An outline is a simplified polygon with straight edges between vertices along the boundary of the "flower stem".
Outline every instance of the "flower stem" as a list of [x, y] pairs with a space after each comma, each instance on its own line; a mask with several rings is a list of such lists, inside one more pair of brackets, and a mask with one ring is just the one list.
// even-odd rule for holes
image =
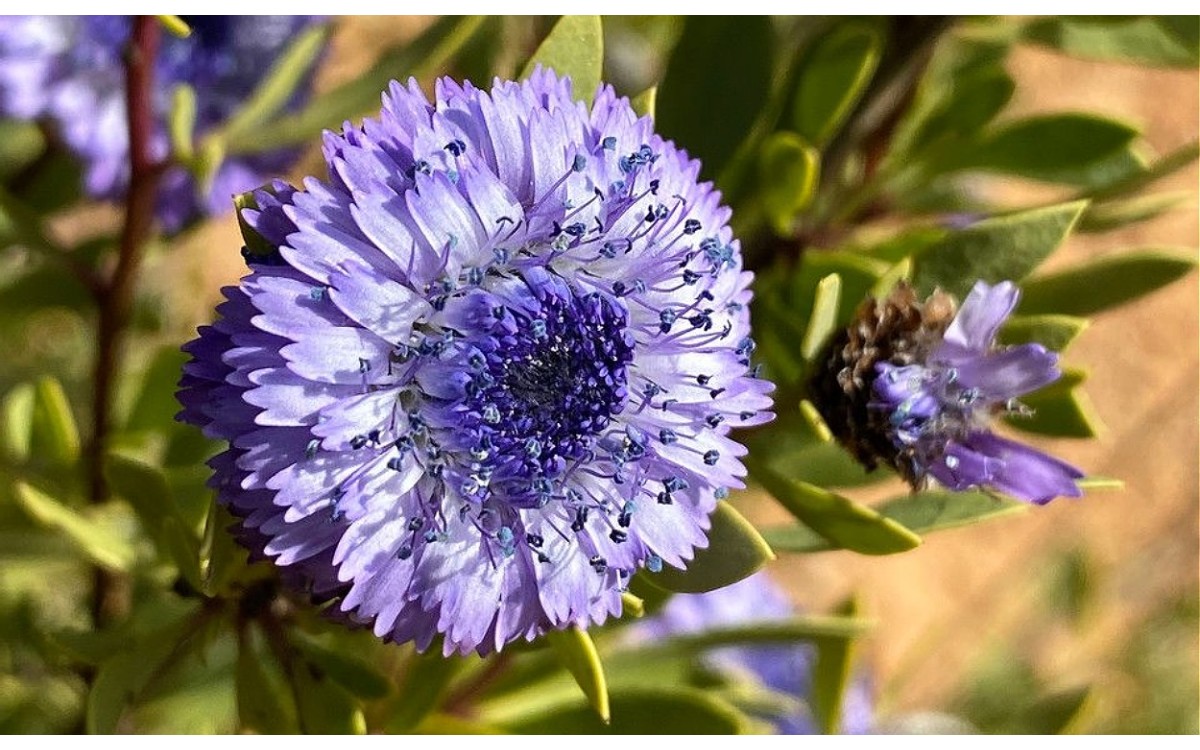
[[[130, 178], [116, 266], [111, 276], [101, 287], [93, 386], [93, 427], [87, 455], [90, 502], [94, 504], [107, 500], [108, 490], [103, 473], [104, 458], [111, 428], [111, 407], [116, 370], [131, 309], [137, 274], [153, 222], [160, 169], [151, 150], [154, 127], [153, 96], [154, 67], [162, 28], [153, 16], [136, 16], [125, 60], [126, 96], [129, 137]], [[117, 581], [110, 573], [97, 569], [92, 614], [98, 626], [113, 619], [123, 607]]]

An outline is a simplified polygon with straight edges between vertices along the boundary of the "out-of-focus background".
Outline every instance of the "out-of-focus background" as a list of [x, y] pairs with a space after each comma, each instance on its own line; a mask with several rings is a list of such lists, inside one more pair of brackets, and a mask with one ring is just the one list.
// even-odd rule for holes
[[[1033, 512], [934, 535], [913, 552], [876, 558], [841, 551], [781, 558], [773, 568], [796, 602], [821, 612], [855, 591], [879, 623], [863, 654], [874, 675], [882, 712], [965, 709], [975, 716], [1002, 715], [1014, 692], [1093, 686], [1074, 730], [1093, 732], [1198, 732], [1198, 498], [1198, 282], [1196, 274], [1125, 308], [1101, 314], [1068, 353], [1067, 363], [1091, 370], [1088, 392], [1108, 431], [1096, 441], [1043, 440], [1041, 445], [1094, 474], [1123, 480], [1125, 489], [1094, 493], [1078, 501], [1061, 499]], [[1022, 46], [1012, 53], [1007, 66], [1018, 87], [1005, 118], [1061, 109], [1097, 111], [1136, 123], [1158, 153], [1168, 153], [1198, 138], [1200, 74], [1084, 60]], [[1053, 269], [1128, 247], [1196, 247], [1198, 234], [1197, 167], [1193, 164], [1158, 184], [1161, 191], [1191, 191], [1191, 197], [1170, 213], [1116, 232], [1072, 236], [1046, 266]], [[378, 19], [344, 19], [317, 86], [327, 86], [352, 77], [372, 60], [378, 47], [420, 32], [430, 18]], [[237, 230], [230, 219], [206, 230], [181, 254], [195, 287], [196, 322], [206, 319], [221, 284], [234, 282], [242, 273]], [[988, 179], [979, 189], [1014, 206], [1053, 198], [1064, 193], [1027, 181]], [[636, 56], [637, 37], [608, 36], [608, 57]], [[748, 498], [753, 520], [786, 522], [783, 511]], [[903, 489], [890, 482], [861, 497], [881, 497]], [[308, 174], [317, 163], [315, 157], [297, 171]]]

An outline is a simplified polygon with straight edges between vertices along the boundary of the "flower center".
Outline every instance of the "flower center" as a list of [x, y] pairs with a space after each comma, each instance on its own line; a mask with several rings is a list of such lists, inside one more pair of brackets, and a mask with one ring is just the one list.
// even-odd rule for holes
[[473, 371], [463, 404], [468, 449], [484, 470], [492, 492], [503, 486], [503, 495], [520, 506], [546, 492], [542, 479], [558, 478], [572, 461], [587, 458], [597, 437], [624, 407], [627, 400], [627, 366], [632, 359], [633, 341], [626, 329], [627, 313], [621, 301], [597, 292], [583, 294], [555, 277], [540, 275], [535, 282], [525, 278], [518, 289], [496, 294], [483, 322], [468, 339], [468, 363]]

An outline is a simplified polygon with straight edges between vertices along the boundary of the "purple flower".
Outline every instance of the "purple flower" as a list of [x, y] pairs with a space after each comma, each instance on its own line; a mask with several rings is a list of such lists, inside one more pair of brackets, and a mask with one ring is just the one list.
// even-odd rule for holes
[[[694, 634], [717, 629], [783, 620], [795, 615], [795, 608], [765, 572], [759, 572], [732, 585], [702, 594], [678, 594], [672, 597], [658, 614], [634, 625], [633, 634], [636, 640], [659, 640], [675, 635]], [[713, 649], [703, 654], [703, 661], [710, 669], [734, 679], [749, 677], [768, 689], [797, 700], [793, 709], [761, 715], [781, 734], [815, 734], [819, 732], [811, 714], [812, 671], [816, 660], [816, 648], [808, 642], [775, 645], [732, 646]], [[869, 681], [860, 673], [849, 685], [843, 700], [840, 730], [842, 734], [866, 734], [873, 724], [873, 703]]]
[[[127, 16], [20, 16], [0, 18], [0, 116], [50, 121], [63, 141], [83, 162], [85, 192], [99, 199], [120, 199], [128, 182], [128, 137], [122, 56], [133, 26]], [[293, 36], [316, 20], [306, 16], [202, 16], [186, 18], [193, 32], [186, 40], [164, 34], [156, 67], [154, 104], [160, 125], [152, 148], [158, 159], [169, 153], [165, 125], [174, 86], [189, 83], [197, 92], [196, 135], [201, 135], [228, 119], [255, 88]], [[197, 216], [228, 211], [232, 195], [250, 190], [291, 165], [298, 153], [294, 148], [233, 157], [223, 163], [206, 189], [202, 189], [184, 167], [172, 166], [163, 176], [157, 216], [171, 232]], [[304, 96], [303, 87], [289, 104], [298, 105]]]
[[877, 362], [870, 407], [886, 414], [891, 442], [913, 462], [916, 476], [929, 475], [953, 491], [985, 486], [1040, 505], [1058, 496], [1081, 496], [1075, 481], [1083, 475], [1078, 469], [1030, 447], [994, 434], [988, 427], [994, 413], [1022, 411], [1016, 399], [1060, 378], [1056, 354], [1035, 343], [997, 348], [994, 337], [1017, 303], [1020, 291], [1009, 281], [990, 286], [979, 280], [939, 340], [931, 346], [925, 359], [904, 365], [888, 361]]
[[259, 191], [244, 218], [275, 252], [247, 255], [252, 271], [218, 308], [222, 318], [185, 348], [194, 356], [181, 383], [182, 419], [231, 444], [213, 463], [219, 500], [234, 511], [275, 564], [299, 571], [350, 621], [372, 624], [376, 635], [425, 648], [441, 633], [444, 652], [491, 651], [550, 629], [601, 622], [621, 611], [620, 593], [638, 568], [682, 567], [705, 542], [710, 513], [729, 488], [742, 488], [744, 448], [728, 436], [732, 428], [768, 422], [771, 385], [750, 375], [749, 283], [718, 192], [696, 179], [701, 165], [661, 137], [608, 87], [600, 87], [591, 110], [573, 99], [570, 81], [540, 69], [526, 83], [497, 82], [490, 92], [442, 78], [431, 103], [414, 82], [391, 85], [379, 118], [324, 139], [330, 179]]

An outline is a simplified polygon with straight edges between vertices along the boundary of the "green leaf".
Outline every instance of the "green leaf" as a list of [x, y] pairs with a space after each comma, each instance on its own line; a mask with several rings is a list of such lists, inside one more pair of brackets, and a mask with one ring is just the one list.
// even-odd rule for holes
[[481, 28], [486, 18], [482, 16], [444, 16], [418, 36], [388, 51], [367, 71], [343, 85], [310, 99], [308, 105], [296, 113], [283, 115], [261, 127], [239, 134], [230, 134], [227, 143], [229, 153], [245, 153], [265, 151], [303, 143], [320, 134], [323, 129], [340, 127], [344, 120], [379, 110], [381, 92], [385, 91], [392, 80], [404, 80], [410, 76], [423, 78], [445, 69], [448, 63]]
[[[34, 122], [0, 119], [0, 183], [4, 182], [34, 162], [44, 150], [46, 145], [45, 138], [40, 129]], [[3, 222], [3, 212], [0, 210], [0, 238], [4, 237]]]
[[1065, 271], [1031, 279], [1024, 283], [1018, 309], [1023, 314], [1056, 313], [1075, 315], [1090, 315], [1126, 303], [1156, 290], [1193, 271], [1197, 262], [1195, 251], [1138, 250], [1110, 256], [1075, 266]]
[[999, 332], [998, 343], [1006, 345], [1028, 343], [1039, 343], [1051, 350], [1061, 352], [1088, 327], [1089, 321], [1085, 318], [1066, 315], [1044, 314], [1040, 315], [1016, 315], [1009, 318]]
[[803, 56], [797, 74], [791, 114], [793, 127], [811, 143], [822, 146], [834, 135], [864, 91], [879, 62], [882, 44], [880, 36], [874, 29], [853, 22], [817, 37]]
[[645, 614], [645, 603], [643, 599], [627, 591], [621, 593], [622, 607], [622, 617], [635, 618], [642, 618]]
[[874, 626], [873, 622], [859, 617], [840, 615], [810, 615], [796, 616], [785, 620], [757, 622], [747, 625], [714, 627], [700, 632], [670, 636], [650, 645], [639, 647], [633, 652], [648, 659], [652, 655], [656, 658], [666, 655], [690, 655], [725, 646], [774, 644], [825, 639], [852, 639], [863, 635]]
[[823, 488], [787, 477], [768, 469], [754, 471], [754, 478], [778, 500], [783, 507], [804, 524], [828, 539], [837, 546], [865, 554], [877, 555], [892, 554], [909, 550], [921, 545], [921, 538], [902, 525], [872, 509]]
[[655, 118], [657, 98], [657, 86], [652, 86], [634, 97], [631, 101], [631, 105], [635, 112], [640, 116], [649, 116], [652, 120]]
[[55, 465], [72, 466], [79, 458], [81, 442], [77, 426], [64, 390], [60, 383], [51, 376], [44, 376], [36, 382], [32, 435], [35, 455], [46, 456]]
[[[1185, 16], [1174, 19], [1148, 16], [1115, 18], [1081, 17], [1056, 17], [1033, 20], [1021, 32], [1024, 41], [1052, 48], [1069, 55], [1098, 60], [1139, 63], [1154, 66], [1191, 68], [1200, 63], [1200, 57], [1194, 36], [1198, 22], [1195, 16]], [[1181, 35], [1174, 21], [1189, 28]]]
[[749, 727], [747, 718], [726, 702], [701, 690], [688, 688], [655, 688], [614, 690], [611, 696], [612, 722], [606, 725], [587, 704], [580, 702], [544, 712], [533, 712], [504, 723], [504, 727], [519, 734], [743, 734]]
[[190, 36], [192, 32], [190, 26], [177, 15], [156, 15], [156, 18], [167, 32], [178, 38], [186, 38]]
[[806, 434], [809, 440], [822, 443], [830, 443], [833, 439], [832, 433], [816, 408], [811, 401], [804, 399], [800, 403], [799, 409], [802, 419], [802, 423], [807, 430]]
[[85, 556], [94, 563], [109, 570], [121, 572], [128, 571], [135, 559], [135, 552], [129, 544], [106, 527], [78, 513], [37, 489], [23, 482], [17, 482], [14, 486], [14, 495], [21, 506], [31, 518], [43, 526], [61, 532]]
[[841, 294], [836, 319], [840, 324], [849, 321], [855, 311], [879, 280], [892, 266], [891, 262], [874, 259], [861, 254], [841, 251], [826, 252], [807, 252], [803, 254], [799, 270], [791, 279], [788, 289], [789, 309], [798, 321], [807, 321], [813, 313], [817, 286], [823, 278], [835, 272], [840, 278]]
[[[913, 532], [924, 534], [974, 523], [1027, 510], [1029, 504], [979, 491], [954, 492], [946, 491], [921, 491], [890, 499], [873, 508], [879, 514], [896, 522]], [[764, 535], [776, 549], [789, 552], [808, 553], [838, 549], [836, 544], [812, 530], [801, 526], [765, 528]]]
[[710, 519], [711, 525], [708, 534], [708, 547], [695, 551], [695, 556], [687, 565], [686, 571], [664, 566], [662, 571], [647, 575], [645, 580], [662, 589], [680, 593], [700, 593], [727, 586], [749, 576], [775, 557], [770, 548], [751, 524], [726, 501], [719, 501]]
[[587, 632], [576, 626], [572, 626], [566, 629], [547, 632], [546, 638], [556, 653], [560, 662], [571, 674], [601, 721], [608, 725], [611, 717], [608, 690], [602, 664], [595, 646]]
[[982, 221], [967, 228], [947, 235], [945, 239], [921, 252], [916, 258], [915, 282], [921, 293], [928, 294], [937, 286], [962, 300], [977, 279], [994, 284], [1004, 280], [1021, 281], [1063, 242], [1087, 205], [1083, 200], [1049, 207], [1030, 210]]
[[882, 275], [871, 288], [870, 295], [878, 300], [887, 297], [899, 282], [911, 280], [912, 275], [913, 263], [910, 257], [903, 257]]
[[560, 76], [570, 76], [575, 96], [590, 106], [595, 92], [601, 80], [604, 52], [601, 16], [585, 15], [574, 16], [568, 15], [561, 17], [522, 70], [520, 78], [528, 78], [539, 64], [554, 71]]
[[1094, 200], [1107, 199], [1128, 194], [1141, 189], [1189, 165], [1200, 156], [1200, 142], [1193, 141], [1164, 156], [1139, 171], [1133, 171], [1092, 190], [1087, 194]]
[[1023, 733], [1043, 735], [1066, 733], [1085, 707], [1090, 693], [1090, 687], [1086, 685], [1041, 695], [1035, 702], [1019, 711], [1013, 721], [1014, 730]]
[[29, 457], [36, 395], [34, 386], [29, 383], [22, 383], [13, 387], [5, 396], [0, 406], [0, 442], [5, 454], [17, 462], [23, 462]]
[[168, 120], [168, 129], [173, 157], [184, 164], [190, 163], [194, 159], [195, 151], [193, 140], [196, 117], [196, 92], [189, 84], [177, 84], [172, 91], [171, 105]]
[[762, 205], [777, 234], [790, 237], [797, 214], [809, 204], [813, 196], [818, 177], [820, 154], [799, 136], [789, 132], [777, 132], [768, 137], [762, 145], [759, 156], [760, 189]]
[[305, 29], [294, 36], [253, 91], [217, 134], [217, 138], [233, 140], [242, 135], [253, 133], [278, 114], [294, 96], [298, 88], [302, 85], [325, 46], [331, 30], [324, 24], [318, 24]]
[[149, 633], [136, 637], [123, 650], [101, 663], [87, 697], [86, 730], [89, 734], [108, 734], [116, 732], [126, 707], [138, 698], [143, 689], [165, 662], [179, 654], [193, 639], [188, 637], [198, 610], [194, 609], [172, 618]]
[[1088, 438], [1097, 436], [1104, 428], [1085, 392], [1077, 386], [1086, 379], [1086, 373], [1080, 370], [1066, 369], [1058, 381], [1020, 398], [1021, 403], [1032, 410], [1032, 414], [1016, 414], [1005, 418], [1007, 423], [1025, 432], [1060, 437]]
[[943, 102], [921, 124], [918, 132], [914, 135], [910, 150], [917, 151], [943, 139], [949, 144], [967, 140], [994, 119], [1010, 100], [1015, 90], [1015, 82], [999, 64], [991, 64], [981, 68], [967, 71], [956, 77]]
[[801, 353], [804, 359], [811, 362], [837, 328], [841, 289], [841, 277], [837, 274], [830, 274], [821, 280], [817, 286], [812, 310], [801, 346]]
[[687, 16], [680, 37], [670, 56], [665, 75], [659, 87], [656, 128], [666, 138], [671, 138], [703, 163], [704, 174], [711, 177], [719, 174], [751, 131], [770, 94], [773, 41], [770, 19], [764, 16]]
[[175, 396], [179, 374], [188, 357], [178, 346], [170, 345], [161, 348], [155, 353], [138, 386], [138, 395], [125, 426], [126, 430], [161, 430], [174, 424], [169, 420], [180, 408]]
[[1092, 204], [1084, 214], [1077, 229], [1081, 232], [1104, 232], [1151, 219], [1163, 214], [1194, 198], [1193, 193], [1181, 192], [1171, 192]]
[[295, 705], [282, 670], [266, 648], [260, 645], [259, 629], [251, 624], [240, 637], [235, 673], [238, 712], [242, 730], [249, 729], [262, 734], [280, 734], [297, 732], [298, 720]]
[[389, 699], [389, 709], [385, 730], [389, 733], [408, 733], [418, 727], [441, 702], [451, 681], [461, 672], [468, 662], [464, 659], [443, 657], [440, 653], [433, 651], [414, 655], [401, 673], [401, 683], [395, 697]]
[[358, 697], [368, 700], [378, 699], [387, 695], [391, 688], [391, 682], [373, 666], [355, 655], [338, 648], [326, 639], [320, 639], [298, 631], [294, 631], [291, 635], [292, 643], [304, 656], [307, 661], [321, 670], [324, 676], [340, 685]]
[[426, 717], [411, 733], [421, 735], [496, 735], [505, 733], [499, 728], [461, 717], [442, 713], [433, 713]]
[[319, 667], [302, 659], [295, 659], [291, 668], [291, 676], [297, 701], [298, 716], [302, 731], [307, 734], [366, 734], [366, 724], [364, 715], [356, 700], [342, 687], [327, 677]]
[[[854, 657], [854, 642], [850, 639], [823, 639], [817, 643], [817, 657], [812, 676], [811, 699], [814, 719], [820, 732], [824, 734], [834, 734], [839, 731], [845, 692], [850, 680]], [[852, 617], [857, 616], [859, 609], [857, 601], [852, 598], [838, 608], [839, 613]]]
[[238, 522], [226, 508], [212, 500], [209, 506], [209, 511], [205, 524], [204, 535], [201, 546], [201, 568], [204, 585], [202, 589], [205, 594], [212, 596], [225, 592], [229, 586], [247, 566], [247, 554], [244, 548], [236, 542], [229, 530]]
[[978, 144], [962, 152], [963, 159], [954, 166], [960, 168], [979, 169], [1046, 181], [1087, 186], [1092, 180], [1088, 168], [1123, 152], [1139, 132], [1130, 125], [1090, 114], [1067, 113], [1034, 116], [1007, 124], [986, 137]]

